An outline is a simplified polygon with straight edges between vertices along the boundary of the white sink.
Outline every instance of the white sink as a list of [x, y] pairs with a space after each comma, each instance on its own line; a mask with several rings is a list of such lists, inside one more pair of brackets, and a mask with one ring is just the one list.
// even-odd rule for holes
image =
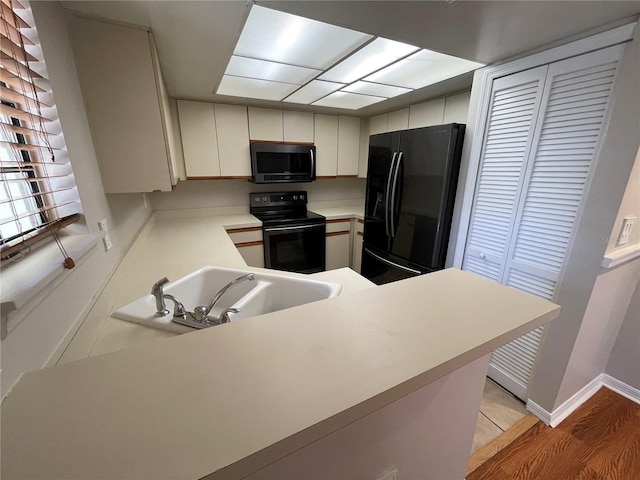
[[[239, 309], [238, 313], [229, 313], [230, 322], [289, 308], [299, 305], [337, 296], [341, 293], [343, 287], [339, 284], [319, 281], [284, 275], [278, 275], [259, 272], [255, 272], [255, 280], [241, 282], [226, 292], [209, 314], [216, 318], [222, 310], [231, 307]], [[164, 286], [164, 292], [175, 296], [184, 306], [186, 310], [192, 312], [196, 306], [208, 305], [218, 291], [230, 282], [239, 277], [251, 272], [251, 270], [241, 270], [216, 267], [204, 267]], [[167, 299], [165, 302], [171, 313], [163, 317], [155, 317], [156, 308], [154, 295], [149, 294], [113, 312], [114, 317], [151, 327], [178, 333], [190, 332], [195, 329], [172, 322], [173, 302]]]

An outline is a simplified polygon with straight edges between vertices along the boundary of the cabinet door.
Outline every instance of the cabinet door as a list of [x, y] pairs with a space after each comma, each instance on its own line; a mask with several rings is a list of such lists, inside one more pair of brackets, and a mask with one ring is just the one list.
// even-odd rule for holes
[[547, 66], [538, 68], [496, 80], [493, 85], [491, 99], [480, 162], [480, 167], [462, 268], [496, 281], [501, 281], [507, 251], [513, 230], [516, 208], [523, 182], [525, 164], [533, 139], [533, 126], [539, 110]]
[[70, 22], [76, 65], [101, 174], [105, 193], [128, 193], [173, 190], [162, 109], [160, 105], [158, 87], [151, 47], [153, 39], [143, 30], [80, 17], [73, 17]]
[[249, 135], [251, 140], [256, 141], [270, 141], [283, 142], [283, 115], [282, 110], [264, 108], [248, 107], [249, 129]]
[[326, 270], [330, 270], [347, 267], [351, 265], [350, 261], [351, 247], [351, 219], [335, 219], [333, 220], [327, 220], [326, 229]]
[[214, 108], [216, 119], [219, 158], [220, 162], [220, 173], [222, 177], [241, 178], [251, 178], [251, 170], [249, 144], [249, 136], [247, 114], [247, 107], [234, 105], [215, 104]]
[[[553, 301], [572, 239], [595, 156], [605, 129], [610, 96], [623, 46], [617, 46], [549, 65], [542, 103], [514, 227], [513, 237], [507, 256], [501, 283]], [[491, 360], [490, 375], [507, 377], [502, 381], [515, 386], [511, 388], [518, 396], [524, 397], [544, 329], [540, 328], [494, 351]]]
[[314, 143], [314, 115], [310, 112], [300, 112], [283, 110], [283, 138], [285, 142]]
[[337, 176], [357, 176], [358, 172], [360, 149], [360, 119], [356, 117], [344, 116], [339, 116], [338, 122], [339, 126], [338, 137], [338, 153]]
[[179, 100], [177, 104], [180, 123], [180, 130], [182, 141], [186, 174], [187, 178], [220, 177], [220, 169], [216, 131], [216, 123], [213, 103], [186, 101]]
[[370, 127], [369, 134], [372, 135], [389, 132], [388, 125], [388, 114], [382, 114], [370, 118]]
[[445, 110], [445, 99], [438, 99], [410, 106], [409, 123], [409, 128], [418, 128], [422, 127], [442, 124]]
[[409, 128], [409, 108], [402, 109], [388, 113], [387, 131], [392, 131], [405, 130]]
[[445, 98], [445, 104], [443, 118], [443, 124], [454, 123], [466, 124], [468, 114], [470, 99], [470, 92], [464, 92], [459, 94], [451, 96]]
[[333, 115], [315, 114], [315, 128], [316, 164], [316, 177], [335, 177], [337, 174], [338, 156], [338, 135], [339, 125], [338, 116]]
[[352, 240], [352, 255], [351, 268], [358, 273], [362, 272], [361, 271], [362, 256], [363, 240], [363, 230], [364, 224], [363, 220], [358, 219], [355, 221], [354, 234]]

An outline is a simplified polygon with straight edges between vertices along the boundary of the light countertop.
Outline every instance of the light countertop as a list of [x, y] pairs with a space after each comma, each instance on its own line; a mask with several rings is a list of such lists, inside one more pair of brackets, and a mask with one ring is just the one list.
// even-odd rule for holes
[[[179, 336], [141, 340], [136, 348], [112, 348], [113, 352], [26, 374], [2, 404], [2, 473], [4, 478], [146, 478], [197, 479], [211, 474], [211, 478], [240, 478], [450, 373], [559, 315], [558, 305], [458, 270], [450, 269], [374, 288], [349, 268], [318, 274], [314, 277], [346, 284], [339, 297]], [[168, 218], [152, 221], [140, 235], [95, 306], [94, 320], [87, 318], [87, 329], [76, 336], [90, 338], [88, 332], [103, 331], [114, 319], [96, 319], [148, 292], [151, 284], [166, 274], [173, 280], [204, 265], [247, 268], [222, 227], [252, 224], [252, 216]], [[131, 324], [130, 338], [150, 329]], [[87, 357], [79, 346], [71, 356]]]

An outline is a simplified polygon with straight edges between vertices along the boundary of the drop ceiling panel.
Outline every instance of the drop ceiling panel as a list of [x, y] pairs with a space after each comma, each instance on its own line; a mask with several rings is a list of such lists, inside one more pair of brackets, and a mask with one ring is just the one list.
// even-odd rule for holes
[[339, 91], [331, 94], [313, 103], [313, 105], [350, 109], [356, 110], [385, 100], [385, 98]]
[[295, 90], [299, 86], [291, 84], [231, 76], [225, 75], [222, 80], [218, 88], [217, 93], [221, 95], [279, 101]]
[[267, 61], [235, 56], [232, 56], [225, 72], [226, 75], [245, 77], [301, 85], [307, 82], [319, 74], [320, 70], [311, 69]]
[[344, 84], [324, 81], [314, 80], [298, 90], [283, 100], [287, 102], [303, 104], [309, 104], [345, 86]]

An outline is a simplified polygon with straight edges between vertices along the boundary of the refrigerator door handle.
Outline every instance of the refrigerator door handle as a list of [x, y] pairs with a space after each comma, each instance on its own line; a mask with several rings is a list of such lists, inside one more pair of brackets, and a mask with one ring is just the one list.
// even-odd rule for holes
[[391, 236], [390, 235], [390, 219], [389, 215], [390, 205], [390, 197], [392, 181], [394, 169], [397, 154], [395, 151], [393, 154], [386, 187], [385, 202], [385, 229], [387, 237]]
[[393, 173], [392, 188], [390, 200], [390, 210], [391, 218], [390, 223], [391, 237], [394, 238], [396, 234], [395, 227], [396, 223], [395, 214], [396, 205], [395, 204], [396, 190], [398, 187], [398, 174], [400, 170], [401, 162], [403, 156], [403, 152], [399, 152], [398, 156], [395, 169]]
[[385, 264], [416, 275], [421, 275], [423, 272], [401, 265], [397, 264], [374, 253], [365, 247], [364, 252], [373, 257], [380, 262]]

